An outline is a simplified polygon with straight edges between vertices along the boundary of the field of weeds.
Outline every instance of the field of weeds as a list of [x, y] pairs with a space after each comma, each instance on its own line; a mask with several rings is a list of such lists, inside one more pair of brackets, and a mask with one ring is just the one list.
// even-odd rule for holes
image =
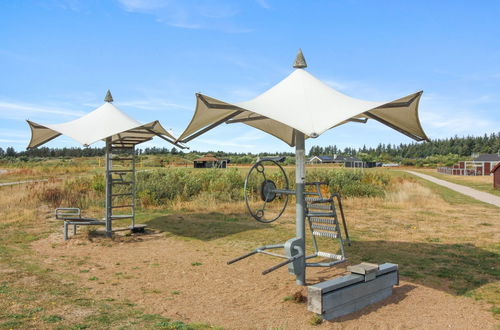
[[[300, 328], [317, 327], [303, 304], [293, 302], [298, 291], [293, 278], [283, 269], [264, 277], [259, 273], [277, 261], [261, 256], [230, 266], [225, 265], [226, 261], [262, 244], [283, 242], [294, 234], [294, 208], [289, 206], [283, 218], [272, 224], [256, 223], [246, 212], [242, 198], [245, 169], [201, 170], [186, 168], [154, 169], [138, 173], [138, 221], [149, 226], [145, 235], [118, 234], [113, 240], [102, 238], [98, 228], [84, 228], [67, 242], [62, 241], [61, 223], [53, 220], [53, 209], [59, 206], [80, 206], [86, 216], [103, 217], [104, 179], [96, 164], [83, 163], [69, 166], [54, 165], [48, 182], [0, 188], [0, 328], [49, 328], [72, 329], [99, 328], [160, 328], [199, 329], [219, 327], [230, 328]], [[399, 323], [412, 328], [410, 313], [406, 316], [405, 304], [411, 305], [411, 314], [432, 314], [425, 299], [435, 299], [435, 325], [452, 324], [490, 327], [498, 319], [500, 290], [498, 262], [500, 249], [498, 208], [478, 202], [435, 185], [396, 171], [352, 171], [327, 168], [308, 169], [308, 180], [329, 181], [331, 190], [342, 192], [352, 245], [346, 249], [351, 264], [366, 261], [379, 263], [390, 262], [399, 264], [403, 286], [395, 291], [395, 302], [380, 305], [376, 311], [339, 320], [347, 327], [389, 326], [383, 319], [397, 319]], [[341, 274], [345, 268], [339, 267], [329, 270], [310, 270], [309, 281], [317, 281]], [[31, 166], [29, 175], [46, 174], [46, 168]], [[325, 250], [335, 250], [338, 246], [330, 241], [322, 241]], [[468, 320], [461, 319], [463, 305], [467, 308]], [[294, 177], [292, 169], [287, 169], [290, 178]], [[329, 322], [317, 323], [328, 328]]]

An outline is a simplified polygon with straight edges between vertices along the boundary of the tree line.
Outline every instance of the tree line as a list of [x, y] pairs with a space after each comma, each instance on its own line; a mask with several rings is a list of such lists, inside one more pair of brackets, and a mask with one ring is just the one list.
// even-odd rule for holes
[[[480, 136], [455, 137], [443, 139], [434, 139], [427, 143], [391, 144], [380, 144], [375, 147], [368, 147], [356, 148], [348, 147], [343, 149], [333, 145], [324, 147], [318, 146], [311, 146], [308, 156], [335, 155], [355, 156], [368, 161], [393, 161], [404, 162], [403, 160], [413, 159], [414, 160], [430, 158], [442, 159], [446, 158], [451, 160], [467, 157], [477, 153], [496, 153], [500, 151], [500, 132], [488, 135]], [[169, 148], [152, 147], [143, 149], [139, 148], [136, 151], [138, 155], [168, 155], [179, 156], [186, 159], [191, 160], [205, 153], [211, 153], [220, 158], [228, 158], [234, 163], [252, 163], [257, 156], [286, 156], [291, 159], [295, 155], [291, 152], [270, 153], [262, 153], [258, 154], [217, 151], [202, 152], [191, 150], [183, 150], [175, 147]], [[53, 148], [43, 147], [17, 152], [12, 146], [5, 149], [0, 148], [0, 158], [18, 158], [27, 159], [31, 158], [88, 157], [102, 156], [106, 153], [104, 148]]]
[[376, 147], [368, 147], [364, 146], [357, 149], [348, 147], [343, 149], [339, 148], [335, 145], [326, 147], [314, 146], [310, 149], [309, 156], [330, 155], [334, 154], [355, 156], [362, 155], [373, 157], [388, 156], [402, 158], [411, 158], [416, 159], [439, 155], [456, 155], [462, 157], [470, 157], [474, 154], [487, 153], [495, 153], [500, 152], [500, 132], [488, 135], [480, 136], [455, 137], [443, 139], [433, 139], [429, 142], [425, 143], [394, 144], [380, 144]]

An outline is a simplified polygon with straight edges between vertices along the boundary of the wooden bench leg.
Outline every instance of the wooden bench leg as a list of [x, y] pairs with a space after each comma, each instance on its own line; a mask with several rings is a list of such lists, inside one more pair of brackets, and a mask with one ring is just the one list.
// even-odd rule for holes
[[72, 225], [74, 226], [73, 230], [74, 228], [73, 232], [75, 236], [77, 232], [77, 225]]

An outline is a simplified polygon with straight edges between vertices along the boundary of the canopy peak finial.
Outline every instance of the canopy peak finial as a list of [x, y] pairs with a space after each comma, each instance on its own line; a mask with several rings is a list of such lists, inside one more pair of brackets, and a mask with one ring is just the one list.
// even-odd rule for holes
[[111, 93], [109, 89], [108, 88], [106, 95], [104, 99], [105, 102], [109, 102], [109, 103], [113, 102], [113, 98]]
[[294, 68], [300, 68], [302, 69], [307, 67], [307, 64], [301, 49], [299, 48], [295, 61], [293, 65]]

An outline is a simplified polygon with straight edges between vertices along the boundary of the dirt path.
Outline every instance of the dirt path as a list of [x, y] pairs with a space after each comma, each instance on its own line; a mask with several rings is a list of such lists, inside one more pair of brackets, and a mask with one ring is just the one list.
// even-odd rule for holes
[[[305, 290], [295, 285], [294, 279], [283, 268], [263, 277], [260, 272], [278, 261], [266, 256], [256, 256], [229, 266], [225, 262], [245, 251], [235, 251], [220, 242], [177, 239], [163, 235], [145, 235], [141, 237], [124, 237], [111, 242], [107, 241], [92, 242], [74, 237], [65, 243], [58, 233], [34, 243], [34, 249], [43, 266], [65, 275], [75, 285], [84, 286], [97, 299], [126, 299], [144, 308], [146, 313], [157, 313], [175, 320], [190, 322], [206, 322], [229, 329], [437, 329], [494, 329], [497, 323], [485, 304], [466, 297], [457, 297], [436, 289], [405, 281], [395, 288], [392, 296], [382, 301], [350, 315], [316, 326], [309, 324], [313, 314], [307, 311], [305, 303], [296, 303], [286, 298], [301, 290], [305, 294]], [[346, 269], [340, 268], [308, 270], [309, 281], [315, 282], [342, 274]], [[81, 313], [77, 309], [65, 314], [65, 318], [81, 323]]]
[[471, 197], [480, 201], [494, 205], [500, 207], [500, 197], [465, 186], [453, 183], [443, 180], [436, 178], [432, 176], [420, 173], [413, 171], [404, 171], [406, 172], [427, 180], [445, 187], [460, 193]]
[[21, 184], [28, 183], [42, 182], [46, 182], [49, 180], [47, 179], [42, 179], [40, 180], [28, 180], [12, 182], [0, 183], [0, 187], [3, 186], [8, 186]]

